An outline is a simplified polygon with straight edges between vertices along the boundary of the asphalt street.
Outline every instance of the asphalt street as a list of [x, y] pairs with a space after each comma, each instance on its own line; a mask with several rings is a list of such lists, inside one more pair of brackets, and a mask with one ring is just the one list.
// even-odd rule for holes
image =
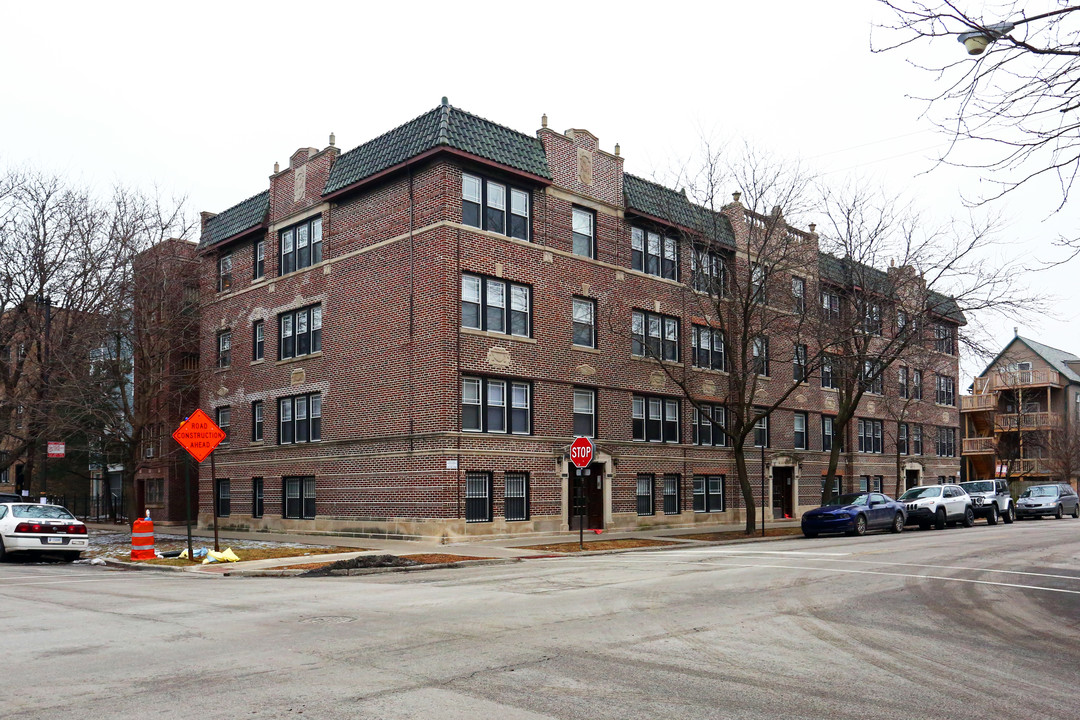
[[4, 633], [0, 716], [22, 718], [408, 718], [536, 720], [550, 718], [1073, 718], [1080, 716], [1080, 520], [1067, 519], [850, 538], [841, 537], [526, 561], [492, 566], [332, 578], [236, 578], [106, 570], [97, 567], [11, 563], [0, 565], [0, 624]]

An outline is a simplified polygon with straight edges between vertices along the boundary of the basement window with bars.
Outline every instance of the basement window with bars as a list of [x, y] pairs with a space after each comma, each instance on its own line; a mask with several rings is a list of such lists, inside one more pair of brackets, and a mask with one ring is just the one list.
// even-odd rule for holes
[[637, 488], [636, 493], [637, 515], [642, 516], [649, 516], [654, 515], [653, 495], [655, 482], [655, 475], [642, 473], [637, 475]]
[[677, 474], [665, 474], [663, 477], [663, 507], [665, 515], [680, 514], [680, 476]]
[[[462, 221], [465, 225], [523, 240], [530, 240], [531, 195], [527, 190], [510, 186], [468, 173], [462, 173]], [[509, 186], [509, 219], [507, 219], [507, 190]]]
[[524, 521], [529, 519], [528, 497], [529, 475], [524, 472], [506, 472], [505, 477], [505, 508], [504, 512], [506, 521]]
[[491, 489], [492, 481], [490, 473], [482, 472], [466, 472], [465, 507], [466, 522], [488, 522], [492, 521], [491, 498]]
[[220, 478], [216, 480], [216, 503], [217, 517], [228, 517], [231, 513], [231, 483], [230, 479], [222, 479]]
[[314, 476], [305, 476], [303, 477], [289, 477], [283, 478], [283, 517], [287, 519], [314, 519], [316, 515], [316, 485]]

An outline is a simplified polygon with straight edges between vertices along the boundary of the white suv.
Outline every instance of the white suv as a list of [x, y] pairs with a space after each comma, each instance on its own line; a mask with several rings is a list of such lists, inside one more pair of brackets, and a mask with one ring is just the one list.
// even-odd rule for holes
[[964, 527], [973, 527], [975, 519], [972, 500], [963, 488], [954, 484], [916, 486], [906, 491], [898, 500], [905, 505], [907, 512], [907, 524], [918, 524], [921, 529], [929, 529], [932, 523], [936, 529], [942, 529], [948, 524], [962, 523]]

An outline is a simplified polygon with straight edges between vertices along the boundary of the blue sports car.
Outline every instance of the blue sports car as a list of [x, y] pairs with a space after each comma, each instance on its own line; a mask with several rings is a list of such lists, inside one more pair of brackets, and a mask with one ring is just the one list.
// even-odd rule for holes
[[802, 517], [802, 530], [805, 537], [813, 538], [821, 533], [842, 532], [853, 535], [864, 535], [868, 529], [887, 529], [894, 533], [902, 533], [906, 520], [906, 511], [904, 505], [881, 493], [862, 492], [839, 495], [832, 504], [822, 506], [804, 513]]

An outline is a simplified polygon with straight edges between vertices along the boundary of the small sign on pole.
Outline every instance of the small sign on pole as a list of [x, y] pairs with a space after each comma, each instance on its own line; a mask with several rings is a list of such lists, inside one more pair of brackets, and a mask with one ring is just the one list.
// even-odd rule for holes
[[47, 453], [49, 458], [65, 458], [65, 442], [52, 441], [48, 441], [47, 446]]

